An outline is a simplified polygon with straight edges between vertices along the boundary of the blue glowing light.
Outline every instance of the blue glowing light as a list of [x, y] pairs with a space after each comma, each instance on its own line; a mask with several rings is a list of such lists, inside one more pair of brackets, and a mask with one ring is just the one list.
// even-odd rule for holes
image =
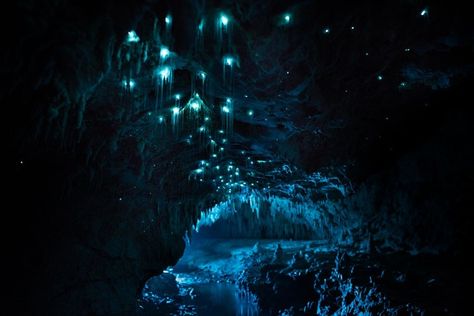
[[167, 15], [165, 18], [165, 23], [168, 25], [172, 23], [172, 17], [171, 15]]
[[421, 16], [427, 16], [428, 14], [428, 9], [424, 8], [426, 9], [423, 9], [420, 13]]
[[200, 108], [200, 104], [197, 102], [192, 102], [190, 105], [193, 110], [198, 111]]
[[175, 97], [176, 100], [180, 100], [181, 96], [180, 94], [176, 94]]
[[198, 74], [199, 77], [203, 80], [205, 80], [207, 75], [206, 74], [204, 71], [200, 71]]
[[164, 46], [160, 49], [160, 56], [162, 59], [166, 59], [170, 54], [170, 52], [168, 48]]
[[379, 81], [383, 79], [383, 76], [382, 75], [378, 75], [377, 77], [377, 81], [378, 79]]
[[194, 113], [193, 117], [198, 120], [199, 116], [195, 115], [201, 110], [206, 114], [210, 111], [201, 98], [200, 98], [198, 93], [195, 93], [189, 100], [186, 104], [185, 108], [183, 109], [189, 112]]
[[158, 70], [158, 73], [162, 81], [163, 82], [168, 81], [170, 79], [171, 75], [171, 69], [169, 67], [165, 66], [164, 67], [160, 67]]
[[235, 61], [233, 57], [229, 56], [225, 56], [223, 60], [225, 65], [232, 67]]
[[247, 116], [253, 116], [254, 113], [253, 110], [248, 110], [247, 114], [249, 115]]
[[223, 26], [227, 26], [229, 21], [229, 19], [226, 15], [222, 14], [221, 14], [220, 18], [220, 22]]
[[324, 34], [329, 34], [330, 32], [330, 28], [325, 28], [323, 31]]
[[223, 112], [226, 113], [230, 113], [230, 108], [227, 106], [223, 106], [222, 109]]
[[201, 32], [202, 34], [204, 26], [205, 25], [205, 21], [206, 20], [202, 19], [199, 24], [198, 27], [199, 32]]
[[163, 116], [159, 116], [158, 119], [159, 123], [163, 123], [164, 121], [164, 117]]
[[174, 115], [175, 115], [179, 114], [180, 110], [179, 107], [173, 107], [171, 110]]
[[127, 80], [124, 79], [122, 82], [123, 87], [126, 88], [130, 88], [132, 90], [136, 85], [135, 81], [133, 79]]
[[134, 43], [139, 42], [140, 39], [137, 34], [134, 30], [128, 32], [127, 41], [130, 43]]

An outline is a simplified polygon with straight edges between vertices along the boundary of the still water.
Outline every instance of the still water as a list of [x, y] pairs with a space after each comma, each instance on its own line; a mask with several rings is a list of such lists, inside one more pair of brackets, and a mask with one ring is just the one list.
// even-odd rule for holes
[[237, 285], [230, 283], [218, 283], [210, 281], [202, 283], [198, 281], [197, 283], [188, 281], [194, 279], [182, 274], [177, 274], [169, 273], [154, 278], [148, 282], [143, 292], [143, 296], [140, 303], [139, 315], [147, 316], [164, 315], [245, 315], [253, 316], [258, 314], [258, 305], [254, 296], [245, 291], [240, 290]]

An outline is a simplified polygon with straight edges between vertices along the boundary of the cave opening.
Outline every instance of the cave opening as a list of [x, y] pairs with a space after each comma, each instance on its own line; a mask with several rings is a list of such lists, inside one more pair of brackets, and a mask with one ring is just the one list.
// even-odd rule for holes
[[308, 224], [294, 222], [283, 214], [271, 214], [267, 205], [251, 206], [248, 201], [231, 206], [227, 202], [214, 208], [212, 212], [204, 213], [191, 234], [185, 236], [186, 248], [177, 264], [164, 270], [163, 274], [150, 278], [145, 285], [138, 302], [141, 315], [154, 315], [158, 311], [167, 314], [191, 313], [201, 315], [257, 315], [278, 312], [273, 306], [259, 307], [259, 299], [249, 288], [245, 280], [249, 270], [256, 269], [263, 261], [267, 261], [273, 265], [283, 267], [289, 262], [288, 270], [306, 268], [310, 267], [306, 258], [309, 253], [315, 254], [335, 249], [327, 240], [316, 239], [316, 234]]

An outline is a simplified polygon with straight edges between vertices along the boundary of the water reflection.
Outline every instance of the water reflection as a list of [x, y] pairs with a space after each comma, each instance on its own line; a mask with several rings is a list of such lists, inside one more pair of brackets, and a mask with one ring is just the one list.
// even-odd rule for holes
[[237, 285], [230, 283], [219, 283], [207, 280], [201, 280], [195, 276], [186, 274], [169, 272], [160, 276], [155, 277], [148, 281], [143, 291], [142, 297], [140, 301], [140, 310], [139, 314], [144, 316], [161, 315], [234, 315], [251, 316], [258, 315], [258, 305], [254, 296], [248, 292], [240, 289]]

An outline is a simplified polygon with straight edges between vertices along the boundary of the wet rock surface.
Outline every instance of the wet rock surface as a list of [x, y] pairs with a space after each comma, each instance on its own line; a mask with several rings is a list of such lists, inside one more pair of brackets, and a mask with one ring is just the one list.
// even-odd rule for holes
[[[190, 315], [205, 315], [207, 307], [221, 304], [233, 306], [230, 310], [220, 308], [220, 315], [410, 315], [460, 315], [467, 305], [467, 296], [464, 290], [467, 283], [463, 278], [466, 274], [466, 267], [454, 265], [455, 258], [426, 255], [412, 255], [400, 252], [382, 255], [372, 255], [354, 252], [349, 249], [342, 251], [335, 251], [320, 242], [310, 241], [261, 241], [254, 245], [252, 240], [228, 240], [200, 240], [190, 245], [182, 259], [175, 268], [148, 282], [139, 301], [139, 310], [144, 315], [153, 315], [165, 311], [179, 315], [181, 310], [187, 310]], [[216, 291], [229, 290], [241, 299], [238, 303], [228, 296], [208, 297], [208, 301], [194, 298], [197, 292], [202, 292], [203, 285]], [[275, 261], [274, 251], [281, 248], [279, 263]], [[244, 309], [231, 309], [242, 304]], [[175, 292], [168, 295], [171, 288]]]

